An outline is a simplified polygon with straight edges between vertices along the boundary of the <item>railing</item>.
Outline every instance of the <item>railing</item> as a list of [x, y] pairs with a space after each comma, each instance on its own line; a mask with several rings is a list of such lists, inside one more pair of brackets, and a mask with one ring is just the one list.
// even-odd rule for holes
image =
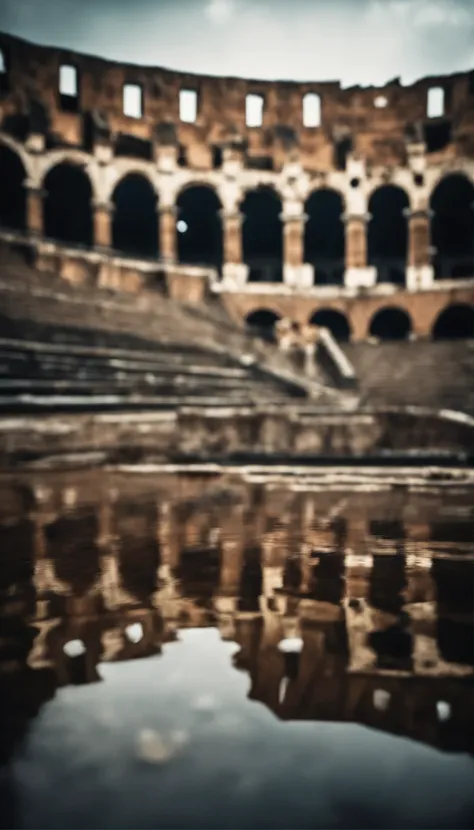
[[275, 258], [263, 258], [261, 259], [248, 259], [246, 263], [249, 267], [249, 271], [248, 282], [259, 283], [283, 283], [283, 263], [281, 259]]

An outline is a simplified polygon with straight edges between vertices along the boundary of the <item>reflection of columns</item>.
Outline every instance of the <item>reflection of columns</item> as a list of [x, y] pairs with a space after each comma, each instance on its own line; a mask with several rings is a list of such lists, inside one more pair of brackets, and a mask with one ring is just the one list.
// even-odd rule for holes
[[113, 244], [112, 233], [112, 218], [114, 206], [111, 202], [100, 202], [98, 201], [93, 203], [94, 217], [94, 246], [101, 248], [111, 248]]
[[366, 214], [343, 214], [342, 219], [345, 224], [345, 285], [352, 287], [365, 286], [372, 287], [376, 282], [376, 269], [367, 265], [367, 224], [371, 217], [367, 212]]
[[27, 183], [25, 186], [27, 195], [26, 218], [26, 222], [27, 230], [32, 234], [40, 236], [44, 234], [43, 209], [43, 199], [45, 195], [45, 191], [40, 188]]
[[176, 261], [177, 252], [176, 231], [176, 222], [177, 210], [175, 206], [171, 205], [159, 205], [158, 215], [159, 227], [159, 248], [161, 257], [165, 260], [172, 262]]
[[429, 210], [413, 210], [407, 209], [403, 212], [408, 221], [408, 233], [409, 237], [408, 248], [407, 275], [407, 288], [413, 290], [428, 287], [433, 283], [433, 268], [431, 264], [430, 233], [430, 217], [434, 214]]
[[221, 558], [220, 581], [220, 588], [219, 592], [227, 596], [236, 596], [239, 591], [243, 559], [243, 517], [244, 509], [242, 505], [234, 507], [231, 513], [222, 520], [221, 525]]

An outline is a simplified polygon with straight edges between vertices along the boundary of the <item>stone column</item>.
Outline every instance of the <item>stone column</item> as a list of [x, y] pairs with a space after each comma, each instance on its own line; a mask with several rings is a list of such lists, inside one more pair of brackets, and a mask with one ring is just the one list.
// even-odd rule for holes
[[290, 203], [286, 204], [280, 218], [283, 224], [283, 279], [285, 284], [304, 289], [312, 287], [314, 279], [313, 266], [304, 264], [304, 229], [308, 216], [302, 211], [302, 205]]
[[171, 263], [175, 262], [177, 253], [176, 226], [177, 208], [173, 205], [159, 205], [158, 217], [159, 225], [159, 245], [160, 255], [162, 259]]
[[433, 282], [433, 267], [431, 263], [430, 230], [430, 219], [433, 214], [429, 209], [422, 209], [412, 210], [408, 209], [403, 212], [408, 221], [408, 251], [406, 280], [408, 290], [417, 290], [430, 287]]
[[248, 276], [248, 266], [242, 262], [242, 225], [245, 218], [243, 214], [237, 210], [233, 211], [221, 211], [220, 215], [222, 223], [223, 243], [223, 278], [226, 283], [231, 283], [237, 286], [245, 284]]
[[109, 249], [113, 247], [112, 226], [112, 218], [114, 209], [114, 205], [109, 202], [93, 202], [94, 218], [94, 246], [98, 248]]
[[42, 236], [44, 233], [43, 210], [43, 199], [45, 195], [45, 191], [39, 187], [28, 183], [25, 185], [27, 194], [26, 205], [26, 225], [29, 233], [36, 236]]
[[371, 217], [369, 213], [363, 214], [344, 214], [341, 219], [345, 224], [345, 273], [344, 282], [347, 287], [370, 287], [376, 284], [376, 268], [367, 265], [367, 224]]

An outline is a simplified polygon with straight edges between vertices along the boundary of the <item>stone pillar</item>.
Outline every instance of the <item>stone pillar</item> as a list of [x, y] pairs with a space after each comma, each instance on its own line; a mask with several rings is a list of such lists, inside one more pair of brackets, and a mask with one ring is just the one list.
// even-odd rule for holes
[[308, 217], [302, 210], [302, 205], [290, 203], [285, 206], [280, 218], [283, 224], [283, 280], [285, 284], [304, 289], [312, 287], [314, 279], [313, 266], [304, 264], [304, 227]]
[[26, 224], [28, 232], [36, 236], [42, 236], [44, 233], [43, 210], [43, 199], [45, 195], [45, 191], [38, 187], [26, 183], [27, 198], [26, 201]]
[[114, 205], [109, 202], [93, 202], [94, 216], [94, 246], [98, 248], [109, 249], [113, 247], [112, 228], [112, 217], [114, 209]]
[[245, 218], [241, 212], [237, 211], [221, 211], [220, 215], [222, 222], [223, 244], [223, 278], [226, 283], [231, 283], [236, 286], [240, 286], [246, 283], [248, 275], [248, 266], [242, 262], [242, 225]]
[[430, 217], [434, 214], [428, 209], [412, 210], [408, 209], [403, 212], [408, 221], [408, 255], [406, 281], [408, 290], [417, 290], [430, 287], [433, 282], [433, 267], [431, 263], [430, 232]]
[[177, 250], [176, 235], [176, 222], [177, 210], [174, 205], [160, 205], [158, 213], [159, 229], [159, 245], [160, 255], [162, 259], [172, 263], [176, 261]]
[[376, 268], [367, 265], [367, 224], [371, 217], [369, 213], [363, 214], [344, 214], [342, 218], [345, 224], [345, 271], [344, 282], [347, 287], [370, 287], [376, 284]]

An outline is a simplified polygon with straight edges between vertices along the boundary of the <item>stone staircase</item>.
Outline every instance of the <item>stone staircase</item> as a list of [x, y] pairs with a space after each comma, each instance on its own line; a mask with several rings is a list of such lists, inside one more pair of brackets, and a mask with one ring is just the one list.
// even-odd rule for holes
[[360, 398], [360, 406], [418, 406], [436, 409], [450, 409], [474, 415], [474, 340], [430, 342], [426, 341], [341, 344], [356, 373]]
[[181, 406], [248, 406], [290, 403], [296, 399], [303, 402], [310, 397], [315, 405], [333, 405], [340, 394], [314, 379], [309, 379], [274, 347], [250, 336], [229, 319], [224, 311], [211, 303], [191, 306], [179, 303], [158, 292], [125, 295], [95, 288], [72, 286], [52, 274], [39, 273], [22, 261], [0, 260], [0, 415], [37, 411], [77, 411], [170, 409]]

